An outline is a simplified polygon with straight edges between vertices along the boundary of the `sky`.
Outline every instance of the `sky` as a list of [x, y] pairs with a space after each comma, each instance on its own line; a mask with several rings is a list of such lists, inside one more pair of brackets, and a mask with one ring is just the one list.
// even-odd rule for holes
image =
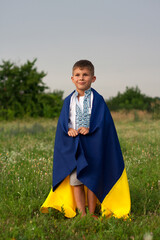
[[9, 60], [19, 65], [24, 64], [27, 60], [32, 61], [37, 58], [36, 66], [38, 70], [46, 72], [47, 74], [43, 81], [50, 87], [50, 91], [57, 90], [64, 90], [64, 98], [74, 90], [74, 86], [71, 80], [72, 71], [72, 67], [75, 62], [81, 59], [88, 59], [94, 64], [95, 68], [96, 81], [92, 86], [106, 99], [117, 95], [118, 92], [123, 93], [127, 87], [139, 87], [142, 93], [152, 97], [156, 96], [160, 97], [160, 0], [58, 0], [0, 0], [0, 63], [3, 60]]

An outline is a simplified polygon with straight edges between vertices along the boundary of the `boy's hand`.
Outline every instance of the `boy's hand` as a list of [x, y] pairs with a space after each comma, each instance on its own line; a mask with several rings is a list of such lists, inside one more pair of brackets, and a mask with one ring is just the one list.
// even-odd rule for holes
[[81, 127], [78, 129], [78, 133], [83, 134], [81, 135], [85, 135], [89, 133], [89, 128]]
[[68, 133], [68, 135], [72, 137], [76, 137], [78, 134], [78, 133], [75, 129], [69, 128]]

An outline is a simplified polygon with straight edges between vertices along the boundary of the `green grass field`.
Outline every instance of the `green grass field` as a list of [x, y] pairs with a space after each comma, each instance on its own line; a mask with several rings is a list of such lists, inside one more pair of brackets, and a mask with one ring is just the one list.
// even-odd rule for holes
[[105, 239], [110, 240], [117, 239], [121, 240], [125, 239], [132, 240], [140, 239], [149, 240], [153, 239], [160, 240], [160, 207], [159, 203], [160, 199], [160, 121], [147, 120], [137, 121], [116, 121], [115, 125], [117, 129], [123, 154], [129, 181], [131, 195], [132, 207], [130, 216], [131, 220], [116, 219], [112, 217], [109, 219], [102, 218], [101, 214], [98, 220], [93, 219], [89, 214], [81, 220], [79, 215], [72, 219], [65, 218], [62, 213], [55, 210], [50, 210], [49, 214], [44, 214], [40, 213], [40, 207], [46, 198], [51, 188], [52, 178], [52, 161], [56, 122], [51, 120], [30, 120], [26, 121], [0, 122], [0, 173], [1, 177], [0, 198], [0, 239], [24, 240], [39, 239], [61, 239], [72, 240], [80, 239], [84, 240]]

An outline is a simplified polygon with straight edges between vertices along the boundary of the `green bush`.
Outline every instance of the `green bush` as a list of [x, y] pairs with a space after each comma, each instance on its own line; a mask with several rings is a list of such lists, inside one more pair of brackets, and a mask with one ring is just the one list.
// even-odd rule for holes
[[61, 91], [55, 91], [52, 93], [47, 93], [39, 95], [38, 101], [40, 106], [41, 106], [40, 116], [50, 118], [54, 118], [59, 116], [63, 103], [63, 98], [62, 100], [63, 95], [63, 92]]
[[12, 112], [14, 113], [14, 117], [16, 118], [19, 117], [17, 118], [22, 118], [24, 114], [24, 109], [20, 102], [16, 101], [13, 102], [11, 108], [12, 106]]
[[133, 88], [135, 87], [128, 88], [130, 87], [126, 87], [126, 89], [124, 93], [120, 93], [119, 91], [116, 97], [113, 97], [108, 100], [106, 100], [106, 102], [110, 110], [118, 110], [123, 109], [128, 110], [135, 109], [140, 110], [144, 110], [151, 111], [151, 103], [153, 100], [152, 98], [145, 96], [147, 95], [141, 94], [141, 93], [140, 89], [137, 87]]
[[155, 99], [154, 103], [153, 101], [151, 105], [152, 115], [153, 119], [160, 119], [160, 99], [156, 98]]
[[18, 66], [16, 64], [9, 61], [2, 61], [2, 65], [0, 65], [0, 119], [11, 120], [15, 118], [23, 118], [24, 116], [35, 117], [39, 117], [54, 118], [59, 116], [62, 107], [63, 101], [63, 91], [55, 91], [52, 93], [45, 93], [45, 90], [49, 88], [43, 83], [43, 78], [47, 75], [43, 72], [38, 72], [35, 66], [36, 59], [32, 62], [28, 61], [24, 65]]
[[0, 120], [5, 120], [3, 119], [8, 120], [13, 120], [15, 116], [14, 115], [14, 111], [11, 109], [5, 109], [1, 108], [0, 111]]

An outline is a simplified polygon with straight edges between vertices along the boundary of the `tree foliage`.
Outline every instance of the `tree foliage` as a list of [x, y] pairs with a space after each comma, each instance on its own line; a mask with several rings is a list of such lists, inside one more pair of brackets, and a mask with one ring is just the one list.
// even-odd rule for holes
[[120, 93], [119, 91], [116, 97], [113, 97], [106, 101], [108, 106], [110, 109], [111, 110], [117, 110], [124, 109], [128, 110], [135, 109], [151, 111], [151, 103], [154, 101], [153, 98], [149, 97], [144, 94], [142, 94], [140, 90], [137, 85], [134, 89], [134, 87], [128, 88], [130, 87], [126, 87], [126, 89], [124, 93]]
[[5, 119], [10, 119], [18, 117], [29, 116], [34, 117], [38, 116], [47, 117], [55, 117], [59, 115], [62, 106], [63, 100], [62, 102], [63, 92], [59, 91], [51, 93], [45, 93], [45, 90], [48, 88], [43, 81], [43, 78], [47, 75], [43, 71], [39, 72], [35, 66], [37, 58], [32, 61], [27, 61], [24, 65], [19, 66], [12, 62], [8, 61], [2, 61], [2, 64], [0, 66], [0, 118]]
[[[28, 61], [24, 64], [20, 66], [10, 61], [2, 61], [2, 64], [0, 66], [0, 119], [8, 119], [21, 118], [25, 116], [34, 117], [39, 117], [54, 118], [59, 116], [62, 107], [63, 101], [63, 91], [44, 92], [50, 88], [44, 84], [43, 79], [47, 74], [42, 71], [38, 72], [35, 65], [37, 58], [32, 61]], [[108, 106], [110, 110], [118, 110], [123, 109], [127, 110], [136, 109], [151, 111], [154, 118], [160, 118], [160, 98], [153, 98], [149, 97], [142, 93], [138, 87], [127, 87], [124, 93], [118, 92], [117, 96], [113, 97], [106, 101]]]

